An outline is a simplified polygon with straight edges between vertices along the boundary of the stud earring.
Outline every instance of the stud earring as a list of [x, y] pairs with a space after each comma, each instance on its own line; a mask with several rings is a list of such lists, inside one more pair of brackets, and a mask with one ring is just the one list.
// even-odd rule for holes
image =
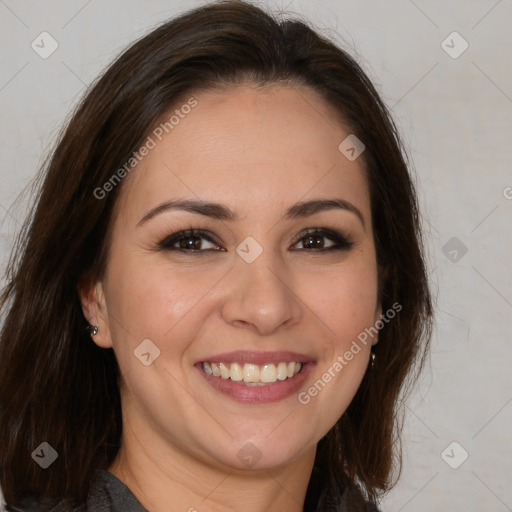
[[99, 330], [97, 325], [93, 326], [89, 324], [86, 328], [91, 336], [95, 336], [98, 332], [98, 330]]
[[375, 367], [374, 366], [375, 356], [375, 354], [372, 350], [371, 355], [371, 368]]

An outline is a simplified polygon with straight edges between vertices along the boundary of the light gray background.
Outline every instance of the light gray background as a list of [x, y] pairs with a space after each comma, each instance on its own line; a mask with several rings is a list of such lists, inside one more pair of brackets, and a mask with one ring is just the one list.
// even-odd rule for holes
[[[435, 510], [498, 511], [512, 510], [511, 464], [512, 384], [512, 320], [512, 288], [510, 223], [512, 210], [512, 177], [510, 166], [512, 153], [511, 0], [447, 1], [406, 0], [378, 1], [337, 0], [276, 2], [268, 0], [259, 4], [303, 14], [322, 30], [356, 54], [394, 114], [415, 165], [419, 194], [428, 237], [430, 276], [437, 298], [437, 321], [430, 362], [408, 404], [404, 435], [404, 466], [401, 479], [382, 504], [384, 511], [422, 512]], [[85, 88], [123, 47], [168, 17], [205, 2], [191, 1], [52, 0], [47, 2], [0, 0], [1, 75], [0, 80], [1, 129], [0, 260], [4, 266], [14, 231], [23, 217], [23, 207], [13, 208], [14, 199], [34, 175], [56, 133]], [[30, 43], [44, 30], [58, 40], [59, 48], [46, 61], [33, 51]], [[455, 30], [470, 44], [467, 50], [455, 60], [440, 45]], [[463, 47], [453, 36], [446, 41], [453, 53]], [[456, 469], [449, 467], [461, 461], [465, 449], [470, 457]], [[452, 236], [460, 247], [445, 247]], [[445, 452], [444, 461], [441, 454], [454, 440], [459, 444]], [[461, 243], [468, 249], [462, 258]]]

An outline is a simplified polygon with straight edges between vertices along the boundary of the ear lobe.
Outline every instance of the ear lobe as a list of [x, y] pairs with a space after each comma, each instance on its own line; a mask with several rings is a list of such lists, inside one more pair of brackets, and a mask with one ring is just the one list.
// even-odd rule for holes
[[103, 290], [103, 285], [101, 281], [93, 282], [86, 278], [81, 278], [77, 285], [77, 289], [84, 316], [88, 323], [93, 326], [98, 326], [98, 333], [91, 337], [95, 344], [102, 348], [112, 348], [112, 343], [109, 330], [108, 313], [105, 297]]

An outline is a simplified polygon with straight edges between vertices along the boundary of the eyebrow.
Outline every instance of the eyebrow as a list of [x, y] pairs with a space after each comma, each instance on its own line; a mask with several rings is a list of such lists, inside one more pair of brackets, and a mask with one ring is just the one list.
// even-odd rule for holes
[[[171, 200], [160, 204], [148, 211], [140, 220], [137, 224], [137, 228], [161, 213], [173, 210], [182, 210], [212, 218], [224, 221], [236, 221], [240, 218], [227, 206], [219, 203], [196, 200]], [[356, 215], [359, 219], [365, 229], [365, 223], [364, 218], [360, 210], [354, 204], [344, 199], [335, 198], [331, 199], [313, 200], [303, 202], [299, 202], [291, 206], [284, 215], [283, 219], [290, 220], [307, 217], [321, 212], [336, 209], [341, 209]]]

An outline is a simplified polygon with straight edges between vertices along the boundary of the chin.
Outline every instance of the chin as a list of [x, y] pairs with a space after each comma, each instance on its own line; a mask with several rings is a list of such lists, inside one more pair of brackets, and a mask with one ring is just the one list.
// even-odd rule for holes
[[210, 451], [210, 456], [218, 462], [233, 470], [253, 471], [274, 469], [282, 466], [286, 466], [312, 448], [316, 446], [313, 442], [308, 443], [292, 437], [289, 432], [283, 431], [282, 435], [276, 435], [270, 428], [267, 433], [258, 436], [253, 434], [249, 436], [237, 436], [230, 440], [228, 446], [219, 449], [219, 444], [214, 451]]

